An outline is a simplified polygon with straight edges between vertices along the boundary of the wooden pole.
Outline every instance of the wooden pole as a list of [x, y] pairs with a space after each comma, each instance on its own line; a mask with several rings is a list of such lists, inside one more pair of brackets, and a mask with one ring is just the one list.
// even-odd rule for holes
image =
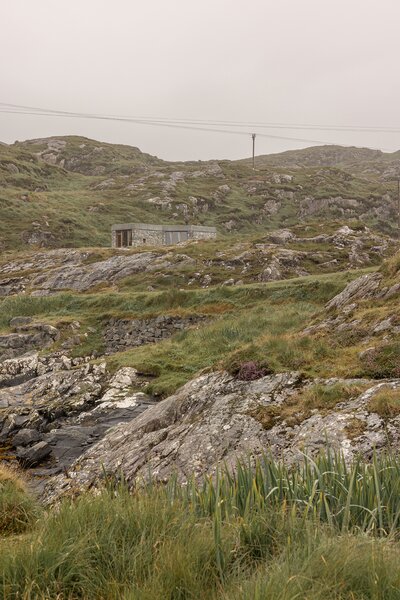
[[398, 177], [397, 182], [397, 203], [398, 221], [398, 236], [400, 239], [400, 177]]
[[254, 171], [255, 169], [255, 141], [256, 135], [254, 132], [252, 135], [252, 167]]

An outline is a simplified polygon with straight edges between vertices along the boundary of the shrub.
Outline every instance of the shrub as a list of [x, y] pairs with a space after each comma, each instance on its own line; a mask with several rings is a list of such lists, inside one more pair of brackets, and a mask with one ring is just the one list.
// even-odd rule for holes
[[265, 363], [261, 363], [254, 361], [247, 361], [249, 362], [244, 362], [237, 366], [237, 371], [235, 374], [237, 379], [245, 381], [252, 381], [260, 378], [265, 376], [269, 373], [272, 373]]

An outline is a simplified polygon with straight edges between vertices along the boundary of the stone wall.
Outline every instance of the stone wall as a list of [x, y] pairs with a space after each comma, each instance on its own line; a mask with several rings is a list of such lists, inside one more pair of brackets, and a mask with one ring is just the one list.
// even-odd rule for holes
[[161, 228], [159, 229], [148, 229], [144, 230], [140, 229], [132, 229], [132, 246], [138, 246], [145, 245], [156, 246], [163, 245], [164, 241], [163, 232]]
[[182, 317], [163, 315], [155, 318], [147, 319], [111, 319], [106, 328], [104, 334], [106, 353], [108, 354], [129, 348], [156, 342], [169, 337], [178, 332], [189, 328], [203, 321], [208, 317], [201, 315], [197, 315]]
[[[217, 233], [215, 229], [215, 231], [209, 231], [202, 228], [193, 228], [192, 235], [192, 239], [197, 239], [201, 240], [206, 239], [214, 239], [217, 237]], [[212, 229], [214, 228], [210, 228], [208, 229]]]

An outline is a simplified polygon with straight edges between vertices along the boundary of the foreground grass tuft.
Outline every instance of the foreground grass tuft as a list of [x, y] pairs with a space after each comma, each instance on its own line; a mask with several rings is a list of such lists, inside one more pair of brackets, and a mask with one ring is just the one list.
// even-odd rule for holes
[[17, 472], [0, 464], [0, 535], [13, 534], [17, 534], [26, 530], [32, 526], [39, 513], [38, 505], [29, 494], [23, 481], [17, 473]]
[[110, 477], [97, 495], [87, 493], [74, 501], [66, 500], [53, 509], [24, 536], [12, 536], [0, 541], [0, 597], [12, 600], [78, 599], [171, 600], [191, 599], [206, 600], [263, 599], [281, 600], [333, 598], [339, 600], [397, 600], [400, 596], [400, 544], [398, 540], [400, 507], [400, 461], [394, 456], [375, 457], [370, 465], [357, 460], [347, 467], [340, 455], [321, 455], [314, 462], [308, 459], [301, 465], [289, 468], [267, 457], [256, 463], [237, 463], [235, 474], [222, 468], [215, 478], [182, 486], [173, 478], [163, 487], [151, 485], [130, 492], [126, 484]]

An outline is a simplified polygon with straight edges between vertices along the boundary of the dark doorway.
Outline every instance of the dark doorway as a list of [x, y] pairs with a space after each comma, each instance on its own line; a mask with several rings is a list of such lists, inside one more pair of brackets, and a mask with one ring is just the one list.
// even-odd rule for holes
[[127, 247], [132, 246], [132, 231], [131, 229], [128, 229], [124, 230], [117, 230], [116, 233], [116, 247]]

